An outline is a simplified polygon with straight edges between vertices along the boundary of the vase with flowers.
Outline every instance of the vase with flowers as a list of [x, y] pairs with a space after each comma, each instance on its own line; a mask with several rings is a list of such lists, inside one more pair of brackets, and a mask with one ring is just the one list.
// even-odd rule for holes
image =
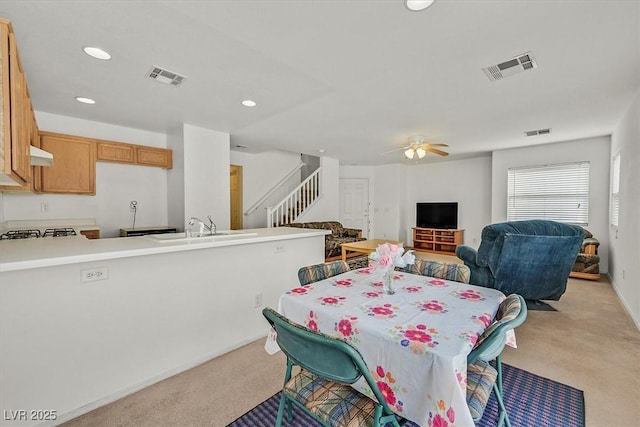
[[381, 271], [384, 285], [384, 291], [388, 294], [395, 294], [395, 287], [393, 283], [394, 272], [396, 267], [402, 268], [415, 263], [415, 256], [412, 250], [405, 251], [402, 244], [397, 245], [395, 244], [385, 243], [379, 245], [376, 250], [368, 256], [371, 261], [370, 265], [377, 270]]

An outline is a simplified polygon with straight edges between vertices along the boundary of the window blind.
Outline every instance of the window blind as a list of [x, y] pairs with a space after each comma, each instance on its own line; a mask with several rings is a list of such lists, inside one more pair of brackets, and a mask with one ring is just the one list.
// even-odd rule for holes
[[620, 152], [613, 157], [612, 167], [612, 171], [611, 202], [611, 208], [610, 223], [614, 226], [618, 226], [619, 220], [619, 216], [620, 190], [619, 186], [620, 182]]
[[589, 205], [589, 176], [590, 162], [571, 163], [513, 168], [508, 169], [508, 196], [507, 217], [508, 221], [535, 219], [545, 219], [580, 225], [588, 225]]

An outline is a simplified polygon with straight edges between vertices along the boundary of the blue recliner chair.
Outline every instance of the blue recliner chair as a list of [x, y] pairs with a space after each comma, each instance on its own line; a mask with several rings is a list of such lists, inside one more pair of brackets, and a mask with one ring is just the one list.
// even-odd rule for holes
[[581, 227], [547, 220], [525, 220], [491, 224], [483, 228], [479, 250], [466, 246], [459, 246], [456, 250], [456, 254], [471, 270], [470, 284], [498, 289], [506, 295], [516, 293], [528, 300], [558, 300], [565, 291], [568, 278], [579, 251], [584, 235]]

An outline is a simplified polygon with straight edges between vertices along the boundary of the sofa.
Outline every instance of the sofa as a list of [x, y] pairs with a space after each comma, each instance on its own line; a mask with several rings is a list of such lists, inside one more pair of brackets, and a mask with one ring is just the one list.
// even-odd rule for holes
[[565, 291], [570, 272], [573, 267], [584, 238], [583, 229], [577, 226], [547, 220], [527, 220], [498, 223], [485, 226], [482, 231], [480, 248], [476, 249], [466, 246], [458, 246], [455, 253], [471, 270], [470, 284], [498, 289], [506, 295], [516, 293], [528, 300], [558, 300]]
[[599, 241], [587, 230], [583, 228], [584, 239], [577, 257], [569, 277], [584, 279], [597, 280], [600, 278], [599, 267], [599, 263], [600, 259], [598, 253]]
[[329, 261], [341, 259], [341, 245], [344, 243], [349, 243], [366, 240], [365, 238], [362, 238], [362, 229], [345, 228], [339, 221], [321, 221], [319, 222], [314, 222], [292, 223], [285, 225], [289, 227], [316, 229], [323, 229], [330, 230], [332, 233], [325, 236], [325, 261]]

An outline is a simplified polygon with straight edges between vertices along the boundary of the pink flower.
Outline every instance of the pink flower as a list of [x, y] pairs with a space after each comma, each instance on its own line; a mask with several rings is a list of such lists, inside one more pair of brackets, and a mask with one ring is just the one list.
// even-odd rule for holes
[[384, 378], [385, 376], [385, 372], [382, 366], [377, 366], [376, 371], [379, 377]]
[[447, 284], [442, 280], [438, 279], [437, 279], [433, 279], [429, 281], [429, 284], [436, 286], [442, 286]]
[[292, 293], [299, 294], [305, 294], [307, 291], [307, 289], [302, 287], [300, 288], [295, 288], [291, 290]]
[[377, 385], [386, 401], [389, 405], [393, 405], [396, 403], [396, 399], [395, 394], [388, 384], [380, 381], [381, 382], [377, 382]]
[[347, 337], [351, 335], [352, 333], [352, 327], [351, 323], [347, 320], [342, 319], [338, 324], [337, 328], [340, 333], [344, 336]]
[[417, 326], [416, 324], [416, 329], [421, 330], [425, 330], [426, 328], [426, 326], [422, 324], [418, 324]]
[[419, 330], [409, 330], [404, 333], [406, 338], [412, 341], [417, 341], [422, 343], [426, 343], [432, 341], [432, 337], [424, 332]]
[[448, 427], [449, 424], [448, 423], [440, 414], [436, 414], [433, 419], [433, 423], [432, 426], [435, 427]]
[[378, 259], [378, 263], [380, 267], [390, 267], [393, 265], [393, 261], [391, 257], [388, 255], [383, 255]]
[[439, 303], [432, 301], [425, 304], [423, 304], [423, 309], [427, 310], [436, 311], [442, 311], [443, 308]]
[[372, 312], [376, 314], [383, 315], [387, 316], [393, 314], [393, 311], [387, 308], [378, 306], [372, 309]]
[[480, 295], [478, 293], [473, 290], [466, 290], [460, 294], [461, 296], [462, 297], [468, 299], [479, 299], [480, 297]]
[[324, 297], [326, 298], [322, 298], [322, 301], [327, 304], [334, 304], [338, 303], [338, 299], [334, 297]]
[[310, 320], [307, 325], [308, 329], [310, 329], [314, 331], [318, 331], [318, 327], [317, 323], [313, 320]]
[[446, 414], [450, 423], [454, 423], [455, 421], [455, 412], [453, 408], [451, 407], [448, 409]]

